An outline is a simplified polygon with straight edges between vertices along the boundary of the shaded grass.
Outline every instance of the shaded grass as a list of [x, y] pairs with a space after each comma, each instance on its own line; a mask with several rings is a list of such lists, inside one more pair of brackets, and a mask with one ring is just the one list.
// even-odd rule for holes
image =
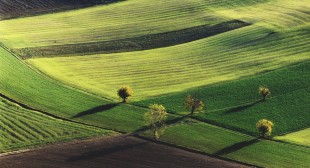
[[210, 153], [223, 157], [263, 167], [301, 167], [307, 167], [309, 164], [309, 154], [310, 150], [308, 148], [271, 141], [261, 140], [214, 126], [202, 123], [185, 123], [168, 127], [161, 139], [162, 141], [193, 149], [198, 151]]
[[108, 54], [98, 54], [85, 56], [63, 57], [28, 59], [27, 61], [48, 75], [67, 84], [72, 85], [81, 89], [107, 97], [113, 98], [117, 98], [115, 91], [123, 85], [131, 85], [135, 91], [134, 100], [148, 99], [148, 97], [182, 91], [190, 88], [207, 85], [254, 75], [258, 73], [262, 73], [303, 61], [309, 60], [308, 53], [310, 48], [307, 42], [309, 35], [308, 26], [299, 27], [298, 29], [280, 33], [272, 33], [272, 31], [256, 25], [249, 26], [223, 33], [200, 40], [180, 45], [150, 50], [132, 52]]
[[[310, 125], [309, 121], [310, 117], [308, 112], [309, 110], [309, 106], [307, 102], [310, 98], [309, 77], [309, 68], [310, 62], [300, 64], [246, 79], [227, 82], [221, 84], [192, 89], [175, 94], [163, 96], [159, 96], [155, 98], [138, 102], [136, 104], [143, 106], [153, 102], [161, 103], [171, 111], [169, 112], [181, 113], [183, 114], [186, 110], [183, 105], [184, 100], [187, 95], [195, 93], [197, 97], [202, 98], [206, 106], [205, 108], [205, 112], [192, 116], [199, 120], [223, 126], [227, 128], [236, 130], [253, 135], [257, 135], [257, 132], [255, 128], [255, 123], [259, 120], [263, 118], [269, 119], [275, 123], [273, 134], [276, 135], [301, 129]], [[258, 87], [261, 85], [266, 85], [270, 88], [272, 95], [271, 99], [267, 99], [267, 101], [257, 101], [261, 99], [258, 93]]]
[[264, 140], [259, 142], [243, 148], [232, 153], [225, 155], [225, 157], [236, 160], [264, 167], [277, 168], [289, 168], [293, 167], [300, 168], [309, 167], [310, 163], [310, 152], [309, 148], [306, 148], [287, 144], [274, 142], [272, 141], [266, 141]]
[[[85, 111], [101, 106], [110, 104], [111, 102], [91, 95], [63, 85], [44, 76], [33, 70], [21, 61], [2, 48], [0, 48], [0, 67], [1, 65], [0, 78], [1, 82], [0, 87], [0, 92], [8, 97], [23, 103], [35, 109], [42, 110], [61, 117], [67, 118], [71, 118]], [[97, 113], [90, 115], [84, 115], [74, 119], [76, 120], [95, 125], [120, 131], [131, 131], [143, 126], [143, 115], [144, 109], [132, 107], [123, 104], [107, 111], [103, 109], [99, 109]]]
[[25, 109], [5, 99], [0, 98], [0, 135], [1, 133], [0, 142], [0, 152], [6, 152], [19, 149], [27, 148], [35, 146], [40, 146], [45, 145], [50, 143], [61, 142], [67, 141], [75, 139], [87, 138], [95, 136], [107, 136], [116, 135], [115, 132], [83, 125], [79, 124], [52, 118], [37, 112]]

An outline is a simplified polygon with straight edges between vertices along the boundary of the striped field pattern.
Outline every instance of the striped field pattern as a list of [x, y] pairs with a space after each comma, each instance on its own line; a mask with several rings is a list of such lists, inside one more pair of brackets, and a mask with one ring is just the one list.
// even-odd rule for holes
[[0, 142], [0, 152], [9, 151], [36, 145], [36, 146], [59, 141], [65, 141], [73, 139], [91, 137], [91, 136], [108, 135], [112, 135], [116, 133], [112, 133], [114, 132], [82, 125], [61, 120], [52, 118], [34, 111], [28, 110], [21, 107], [4, 99], [0, 98], [0, 135], [1, 133]]
[[135, 52], [69, 57], [62, 57], [30, 59], [28, 61], [44, 72], [55, 78], [95, 93], [99, 93], [107, 97], [116, 98], [116, 90], [123, 85], [127, 84], [132, 86], [136, 92], [135, 97], [136, 100], [150, 96], [172, 92], [181, 91], [192, 87], [215, 83], [223, 81], [237, 79], [241, 77], [272, 70], [294, 63], [309, 59], [310, 46], [308, 42], [309, 37], [309, 25], [302, 26], [298, 28], [281, 33], [273, 33], [273, 31], [257, 25], [252, 25], [201, 40], [171, 47]]

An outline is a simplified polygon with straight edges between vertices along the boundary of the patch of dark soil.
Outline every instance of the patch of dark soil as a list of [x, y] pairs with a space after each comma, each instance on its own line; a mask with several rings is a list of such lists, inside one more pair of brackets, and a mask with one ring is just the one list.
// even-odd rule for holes
[[57, 12], [67, 10], [80, 8], [92, 6], [102, 4], [107, 4], [119, 1], [121, 0], [0, 0], [0, 20], [13, 18], [20, 17], [36, 15]]
[[28, 152], [0, 157], [1, 167], [8, 168], [21, 168], [19, 167], [28, 168], [64, 168], [62, 167], [71, 168], [102, 168], [100, 167], [109, 168], [138, 168], [150, 168], [154, 167], [167, 168], [175, 167], [182, 168], [186, 168], [190, 167], [201, 168], [211, 167], [214, 168], [219, 167], [223, 168], [228, 167], [237, 168], [246, 166], [236, 163], [226, 161], [215, 158], [178, 149], [155, 143], [129, 136], [120, 136], [122, 137], [106, 138], [67, 143], [65, 144], [54, 145], [41, 149]]

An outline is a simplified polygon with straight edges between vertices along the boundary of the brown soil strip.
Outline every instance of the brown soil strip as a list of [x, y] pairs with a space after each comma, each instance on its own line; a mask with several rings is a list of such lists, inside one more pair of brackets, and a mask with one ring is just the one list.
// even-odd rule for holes
[[187, 151], [158, 144], [130, 136], [118, 136], [120, 137], [106, 138], [101, 138], [83, 141], [79, 141], [62, 144], [48, 146], [48, 147], [18, 154], [5, 156], [0, 157], [1, 167], [6, 168], [65, 168], [63, 167], [70, 168], [116, 168], [114, 167], [123, 168], [149, 168], [153, 167], [168, 168], [174, 167], [183, 168], [196, 167], [194, 168], [210, 167], [214, 168], [218, 167], [225, 168], [225, 167], [238, 168], [247, 167], [247, 166], [236, 163], [226, 161], [195, 153], [192, 153]]

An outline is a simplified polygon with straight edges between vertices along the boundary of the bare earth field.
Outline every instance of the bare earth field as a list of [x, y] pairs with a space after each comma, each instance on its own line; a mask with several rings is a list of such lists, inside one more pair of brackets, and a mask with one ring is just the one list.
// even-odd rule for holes
[[248, 167], [237, 163], [230, 162], [211, 157], [190, 152], [154, 143], [137, 138], [128, 136], [120, 136], [122, 137], [106, 138], [101, 138], [90, 140], [72, 142], [63, 144], [53, 145], [40, 149], [18, 154], [5, 156], [0, 157], [1, 168], [50, 168], [50, 167], [57, 168], [63, 167], [70, 168], [78, 168], [121, 167], [131, 168], [152, 167], [170, 168], [173, 167], [183, 168], [193, 167], [197, 168], [201, 167], [213, 167], [211, 168], [220, 167], [233, 167], [231, 168]]

